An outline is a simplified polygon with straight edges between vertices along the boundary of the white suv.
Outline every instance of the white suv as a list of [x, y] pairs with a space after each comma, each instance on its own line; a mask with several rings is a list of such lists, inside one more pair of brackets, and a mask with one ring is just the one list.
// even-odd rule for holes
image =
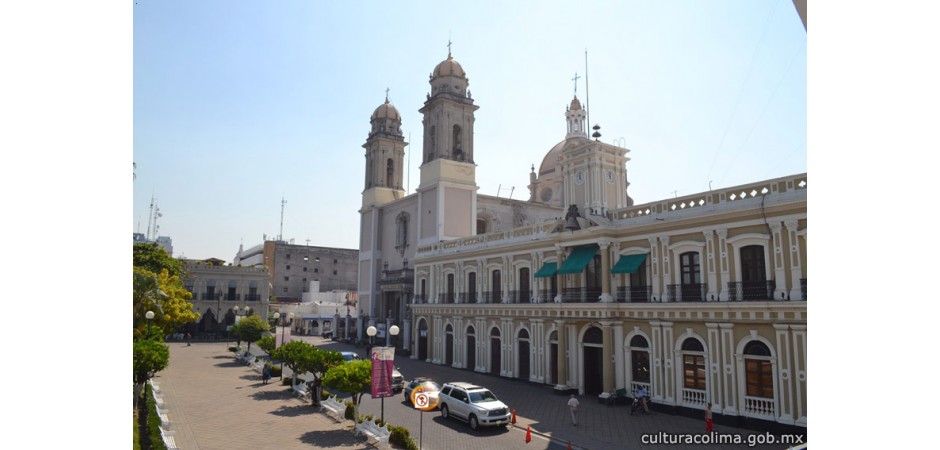
[[444, 384], [439, 395], [439, 405], [442, 417], [447, 418], [452, 416], [468, 422], [469, 426], [475, 430], [480, 426], [509, 425], [510, 413], [508, 406], [498, 400], [494, 394], [485, 388], [464, 382], [452, 382]]

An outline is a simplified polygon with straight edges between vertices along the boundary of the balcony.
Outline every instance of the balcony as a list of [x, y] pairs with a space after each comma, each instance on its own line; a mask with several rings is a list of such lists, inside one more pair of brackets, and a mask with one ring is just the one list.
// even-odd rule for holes
[[473, 303], [477, 302], [477, 298], [476, 292], [468, 292], [466, 293], [461, 293], [457, 294], [457, 302], [462, 304]]
[[538, 295], [541, 302], [548, 303], [552, 303], [558, 294], [555, 289], [543, 289], [538, 291]]
[[774, 280], [768, 280], [764, 281], [728, 282], [729, 301], [769, 301], [774, 300], [774, 294], [775, 284]]
[[806, 301], [807, 299], [807, 280], [806, 278], [802, 278], [801, 280], [800, 278], [800, 284], [802, 300]]
[[233, 293], [223, 294], [222, 300], [229, 301], [238, 301], [241, 299], [241, 295]]
[[415, 294], [413, 303], [418, 304], [424, 304], [428, 303], [428, 298], [424, 295], [419, 294]]
[[517, 304], [524, 303], [531, 303], [532, 291], [528, 290], [510, 290], [508, 296], [507, 303]]
[[562, 291], [562, 303], [597, 303], [601, 294], [601, 289], [597, 288], [564, 288]]
[[665, 300], [669, 302], [702, 302], [706, 301], [706, 295], [707, 289], [706, 284], [698, 283], [696, 284], [674, 284], [666, 286], [666, 291]]
[[652, 290], [651, 286], [621, 286], [617, 288], [617, 302], [624, 303], [624, 302], [633, 303], [637, 303], [652, 302]]
[[202, 296], [201, 300], [221, 300], [222, 294], [219, 292], [207, 292], [202, 294]]
[[258, 294], [245, 294], [245, 301], [260, 301], [262, 297]]
[[503, 303], [502, 291], [486, 291], [482, 292], [481, 301], [488, 304], [497, 303]]
[[441, 303], [450, 304], [454, 304], [456, 299], [455, 293], [451, 292], [447, 292], [449, 293], [444, 293], [442, 294]]

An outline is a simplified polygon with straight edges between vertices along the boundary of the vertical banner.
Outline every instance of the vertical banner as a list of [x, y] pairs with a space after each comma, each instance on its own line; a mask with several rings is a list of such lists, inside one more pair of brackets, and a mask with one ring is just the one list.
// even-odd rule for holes
[[275, 334], [274, 332], [275, 340], [275, 348], [278, 348], [283, 344], [281, 334], [277, 332], [277, 328], [275, 328]]
[[394, 362], [394, 347], [373, 347], [371, 353], [372, 370], [371, 385], [371, 394], [372, 398], [392, 397], [394, 395], [391, 385]]

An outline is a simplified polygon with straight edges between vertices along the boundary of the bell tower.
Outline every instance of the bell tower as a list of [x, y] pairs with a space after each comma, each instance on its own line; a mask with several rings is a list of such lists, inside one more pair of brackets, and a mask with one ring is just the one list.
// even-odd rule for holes
[[418, 229], [419, 244], [470, 236], [476, 234], [476, 193], [473, 132], [474, 113], [479, 107], [475, 105], [468, 88], [469, 80], [460, 64], [448, 53], [447, 58], [435, 67], [429, 78], [431, 91], [420, 111], [423, 115], [423, 147], [420, 171]]
[[401, 129], [401, 116], [395, 107], [389, 103], [386, 91], [386, 98], [384, 103], [375, 109], [370, 119], [371, 129], [366, 142], [363, 146], [365, 150], [366, 168], [364, 180], [363, 202], [362, 207], [378, 206], [404, 197], [403, 183], [404, 157], [404, 149], [407, 144], [404, 139]]

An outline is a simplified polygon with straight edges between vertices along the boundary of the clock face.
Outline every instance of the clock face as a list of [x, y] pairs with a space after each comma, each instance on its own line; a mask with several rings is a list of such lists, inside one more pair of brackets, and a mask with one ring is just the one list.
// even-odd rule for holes
[[575, 176], [575, 181], [577, 185], [581, 185], [584, 184], [585, 180], [585, 175], [584, 171], [578, 171]]

